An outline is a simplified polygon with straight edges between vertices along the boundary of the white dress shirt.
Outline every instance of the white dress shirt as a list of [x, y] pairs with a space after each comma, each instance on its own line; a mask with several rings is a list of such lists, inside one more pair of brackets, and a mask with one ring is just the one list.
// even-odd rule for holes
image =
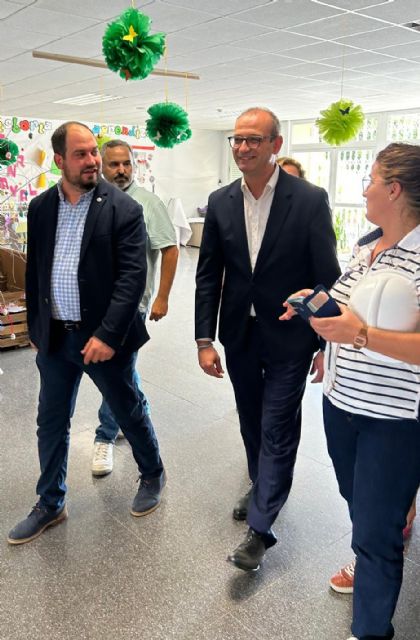
[[[276, 165], [273, 173], [266, 185], [262, 194], [258, 199], [255, 199], [248, 187], [244, 178], [242, 178], [241, 187], [244, 198], [244, 205], [245, 221], [249, 252], [251, 262], [252, 270], [254, 270], [258, 255], [266, 228], [279, 175], [279, 167]], [[253, 304], [250, 311], [250, 316], [256, 316]]]

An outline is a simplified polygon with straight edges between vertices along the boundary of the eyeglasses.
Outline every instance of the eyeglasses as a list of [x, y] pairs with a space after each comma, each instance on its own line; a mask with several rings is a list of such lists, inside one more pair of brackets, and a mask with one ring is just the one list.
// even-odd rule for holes
[[363, 192], [367, 191], [372, 184], [381, 184], [385, 185], [391, 183], [388, 181], [379, 181], [375, 182], [372, 178], [368, 177], [366, 177], [362, 179], [362, 186]]
[[230, 146], [234, 149], [238, 149], [245, 142], [249, 149], [255, 149], [259, 147], [264, 140], [268, 139], [271, 141], [276, 137], [271, 135], [272, 136], [249, 136], [245, 137], [241, 136], [229, 136], [228, 139]]

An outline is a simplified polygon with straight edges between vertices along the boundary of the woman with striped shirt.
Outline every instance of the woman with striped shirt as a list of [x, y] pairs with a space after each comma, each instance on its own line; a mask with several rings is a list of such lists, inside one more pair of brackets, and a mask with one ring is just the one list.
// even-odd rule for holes
[[[352, 637], [360, 640], [389, 639], [394, 636], [392, 620], [402, 582], [403, 564], [403, 533], [407, 514], [420, 482], [420, 424], [419, 420], [420, 372], [420, 146], [396, 143], [379, 152], [364, 190], [367, 206], [367, 219], [378, 227], [359, 241], [349, 265], [330, 292], [341, 306], [342, 315], [334, 318], [312, 318], [310, 322], [314, 330], [327, 341], [324, 365], [324, 418], [328, 449], [334, 465], [340, 491], [348, 503], [353, 526], [352, 546], [356, 556], [354, 583]], [[290, 319], [294, 313], [286, 302], [288, 309], [281, 319]], [[308, 289], [293, 295], [308, 295]]]

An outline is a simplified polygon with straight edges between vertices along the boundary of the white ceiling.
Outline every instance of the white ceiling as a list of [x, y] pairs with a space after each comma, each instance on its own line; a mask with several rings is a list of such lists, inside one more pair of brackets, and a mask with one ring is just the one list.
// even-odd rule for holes
[[[130, 124], [144, 123], [148, 106], [166, 99], [186, 105], [194, 128], [231, 129], [236, 115], [249, 106], [264, 105], [273, 109], [281, 119], [311, 118], [340, 97], [343, 83], [343, 95], [362, 105], [366, 112], [420, 107], [420, 32], [402, 25], [420, 21], [420, 0], [145, 0], [134, 5], [153, 20], [152, 31], [167, 32], [168, 68], [200, 74], [200, 81], [189, 81], [151, 76], [144, 80], [127, 82], [111, 71], [32, 58], [31, 51], [35, 48], [43, 51], [101, 59], [101, 40], [107, 24], [132, 4], [130, 0], [0, 0], [0, 113], [51, 119], [73, 119]], [[54, 101], [88, 93], [111, 94], [123, 99], [81, 107], [58, 104]]]

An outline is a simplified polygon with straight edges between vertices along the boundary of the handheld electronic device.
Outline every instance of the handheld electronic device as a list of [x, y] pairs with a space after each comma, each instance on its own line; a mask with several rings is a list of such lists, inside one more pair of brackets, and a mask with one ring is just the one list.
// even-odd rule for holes
[[341, 311], [337, 303], [327, 290], [323, 285], [318, 285], [311, 294], [305, 297], [303, 296], [291, 297], [286, 300], [299, 315], [307, 321], [308, 321], [311, 316], [320, 317], [333, 317], [341, 315]]

